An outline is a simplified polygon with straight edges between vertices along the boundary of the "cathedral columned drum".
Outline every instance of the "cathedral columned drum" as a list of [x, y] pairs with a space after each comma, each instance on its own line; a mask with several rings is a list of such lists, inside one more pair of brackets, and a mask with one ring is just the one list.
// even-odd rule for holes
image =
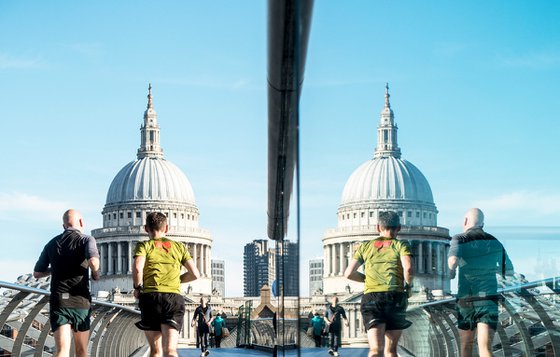
[[390, 210], [399, 213], [402, 227], [397, 239], [409, 241], [413, 252], [415, 276], [413, 289], [420, 300], [424, 294], [443, 295], [450, 292], [450, 280], [447, 259], [450, 238], [448, 229], [437, 226], [437, 210], [429, 183], [420, 170], [410, 162], [402, 158], [397, 139], [397, 129], [390, 103], [388, 84], [385, 93], [385, 101], [377, 131], [377, 145], [372, 159], [365, 162], [354, 171], [346, 183], [337, 215], [338, 227], [327, 230], [323, 238], [324, 254], [323, 294], [351, 295], [363, 291], [363, 284], [350, 281], [344, 277], [344, 272], [360, 243], [379, 237], [376, 227], [379, 213]]
[[137, 159], [126, 164], [117, 174], [110, 185], [103, 211], [103, 228], [92, 230], [92, 235], [96, 238], [99, 249], [102, 275], [100, 281], [92, 281], [92, 293], [97, 294], [118, 290], [125, 292], [132, 290], [132, 269], [134, 249], [137, 241], [149, 239], [144, 229], [146, 216], [151, 212], [158, 211], [164, 213], [168, 217], [169, 229], [167, 236], [186, 245], [201, 274], [200, 278], [191, 283], [181, 285], [186, 293], [194, 293], [208, 295], [212, 294], [211, 267], [211, 259], [212, 239], [209, 231], [199, 227], [199, 213], [192, 187], [186, 176], [177, 166], [165, 159], [160, 143], [160, 130], [156, 112], [153, 107], [152, 89], [150, 84], [147, 107], [140, 130], [141, 134], [141, 145], [137, 152]]

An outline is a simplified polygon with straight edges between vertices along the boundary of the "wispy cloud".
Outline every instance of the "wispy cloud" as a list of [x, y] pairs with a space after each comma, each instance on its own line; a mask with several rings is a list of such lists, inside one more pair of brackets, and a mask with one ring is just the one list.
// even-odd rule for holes
[[15, 56], [8, 54], [4, 53], [0, 53], [0, 70], [9, 69], [23, 69], [36, 68], [41, 66], [41, 61], [39, 57], [33, 56], [32, 57], [26, 56]]
[[560, 52], [556, 51], [542, 51], [540, 52], [536, 52], [528, 53], [517, 55], [505, 56], [499, 57], [498, 61], [502, 66], [506, 67], [517, 68], [540, 69], [545, 69], [560, 66]]
[[39, 221], [43, 222], [47, 221], [60, 220], [62, 212], [68, 209], [68, 203], [64, 201], [52, 200], [46, 198], [19, 192], [0, 192], [0, 221]]
[[492, 197], [483, 199], [473, 200], [472, 205], [480, 207], [488, 217], [492, 217], [492, 221], [487, 222], [493, 225], [501, 224], [514, 225], [552, 225], [560, 223], [560, 193], [556, 192], [532, 191], [516, 191], [502, 194]]
[[479, 207], [484, 211], [486, 218], [486, 224], [493, 227], [500, 226], [529, 226], [533, 227], [560, 226], [560, 192], [556, 191], [549, 192], [538, 190], [519, 190], [507, 192], [500, 192], [485, 197], [481, 195], [452, 192], [447, 193], [439, 192], [442, 199], [437, 201], [439, 211], [438, 224], [451, 229], [452, 233], [456, 233], [461, 227], [463, 215], [469, 207]]

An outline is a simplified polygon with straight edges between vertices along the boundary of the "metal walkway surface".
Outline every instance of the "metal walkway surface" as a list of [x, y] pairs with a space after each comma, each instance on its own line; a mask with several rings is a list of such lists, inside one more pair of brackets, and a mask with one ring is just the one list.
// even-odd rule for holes
[[[225, 349], [210, 349], [210, 353], [208, 357], [217, 357], [238, 356], [255, 357], [272, 356], [271, 352], [265, 352], [256, 350], [237, 348], [229, 348]], [[368, 350], [364, 348], [343, 348], [339, 350], [339, 357], [367, 357]], [[326, 357], [330, 356], [328, 353], [328, 349], [324, 348], [306, 348], [301, 350], [301, 356], [310, 357]], [[196, 357], [200, 356], [200, 350], [196, 349], [183, 349], [179, 350], [179, 357]], [[297, 356], [297, 352], [295, 350], [285, 351], [285, 354], [279, 353], [277, 357], [290, 356]]]

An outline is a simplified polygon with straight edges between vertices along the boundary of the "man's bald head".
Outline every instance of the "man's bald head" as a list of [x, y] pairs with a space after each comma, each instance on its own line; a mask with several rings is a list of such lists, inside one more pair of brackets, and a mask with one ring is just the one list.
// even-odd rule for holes
[[63, 226], [65, 229], [68, 228], [74, 228], [79, 230], [83, 232], [84, 225], [83, 221], [83, 217], [79, 211], [72, 209], [68, 209], [63, 215]]
[[484, 225], [484, 215], [482, 211], [478, 208], [470, 208], [466, 213], [464, 219], [463, 227], [465, 231], [471, 228], [476, 227], [482, 228]]

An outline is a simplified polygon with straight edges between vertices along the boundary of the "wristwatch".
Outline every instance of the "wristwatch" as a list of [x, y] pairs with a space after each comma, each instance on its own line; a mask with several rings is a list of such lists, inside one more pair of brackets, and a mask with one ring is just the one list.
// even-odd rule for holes
[[135, 285], [133, 286], [134, 290], [137, 290], [142, 291], [143, 289], [143, 284], [137, 284], [139, 285]]

